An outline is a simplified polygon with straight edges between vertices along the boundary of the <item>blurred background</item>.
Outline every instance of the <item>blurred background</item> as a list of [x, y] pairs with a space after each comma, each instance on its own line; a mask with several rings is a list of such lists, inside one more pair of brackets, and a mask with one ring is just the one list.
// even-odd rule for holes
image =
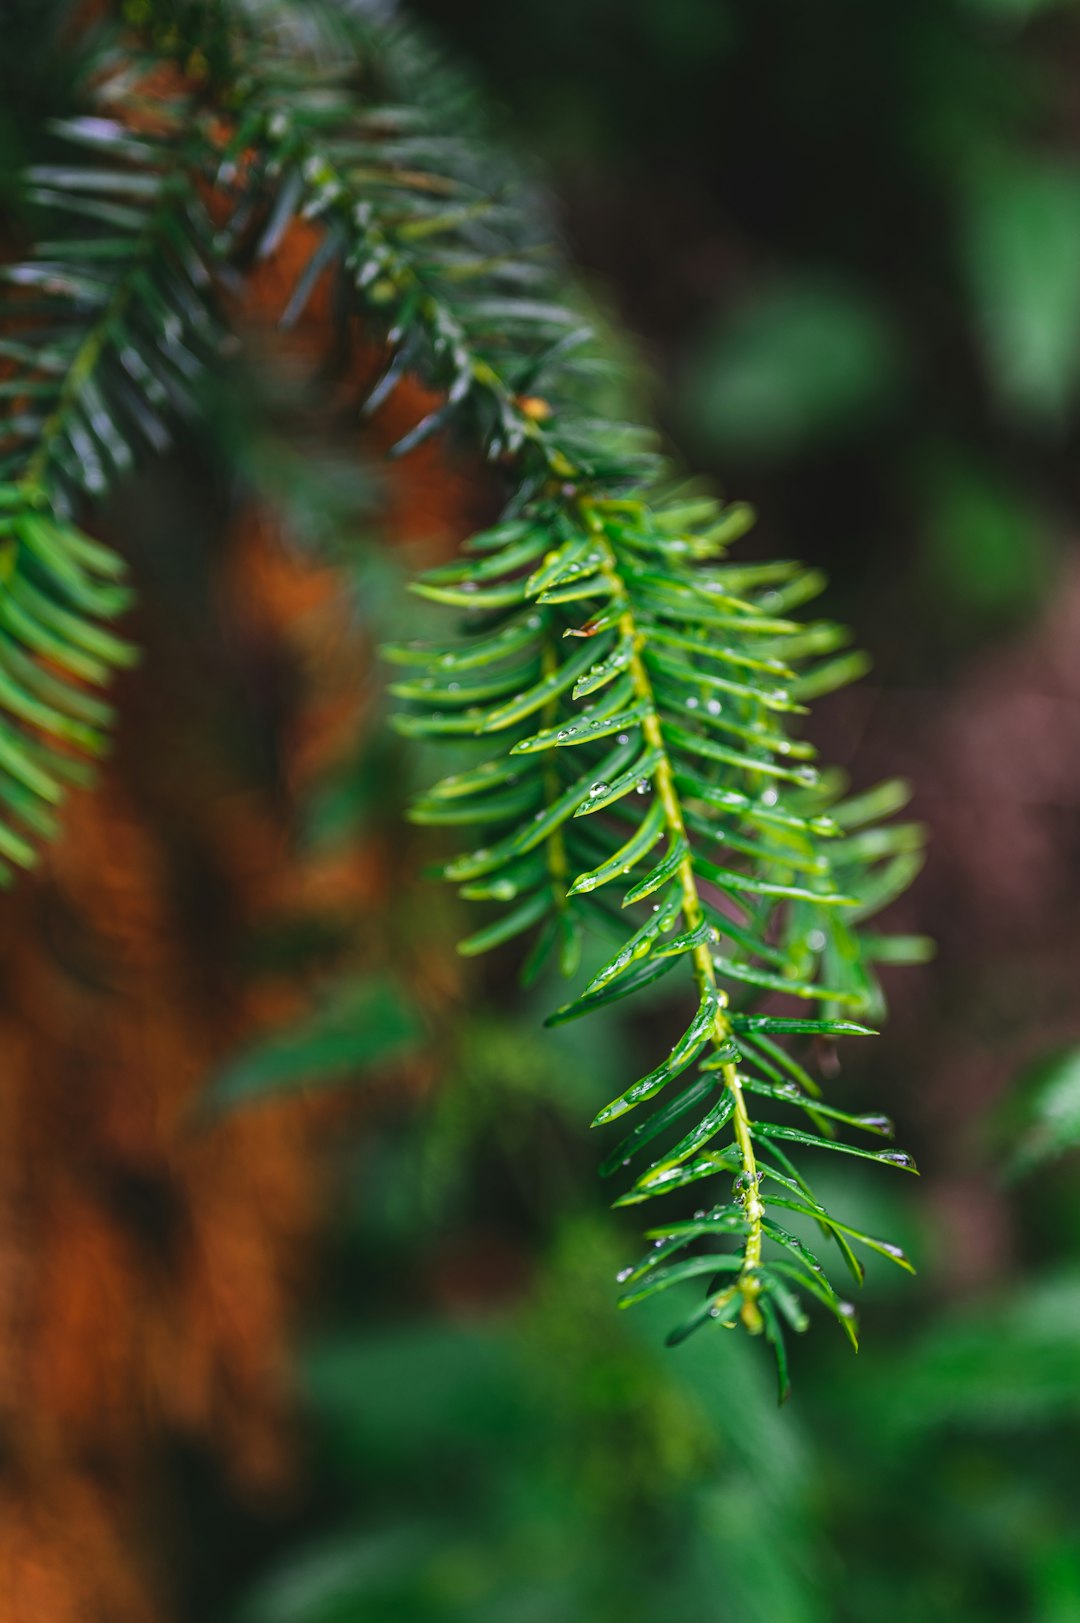
[[[905, 1243], [919, 1276], [869, 1268], [858, 1360], [826, 1321], [795, 1348], [795, 1399], [782, 1411], [761, 1349], [719, 1331], [664, 1350], [672, 1303], [616, 1313], [614, 1274], [636, 1249], [638, 1221], [611, 1212], [585, 1125], [665, 1011], [539, 1032], [559, 988], [516, 989], [514, 963], [456, 960], [460, 904], [422, 877], [438, 842], [403, 822], [405, 800], [430, 765], [390, 735], [374, 643], [410, 614], [401, 581], [490, 512], [485, 476], [429, 445], [392, 473], [378, 459], [424, 402], [398, 394], [362, 437], [339, 398], [317, 415], [308, 382], [321, 345], [319, 304], [283, 352], [272, 327], [306, 247], [286, 245], [244, 308], [254, 375], [222, 384], [211, 429], [113, 501], [104, 527], [135, 559], [145, 666], [122, 684], [118, 755], [98, 796], [81, 798], [43, 876], [4, 901], [1, 917], [0, 1548], [17, 1623], [568, 1623], [996, 1623], [1080, 1623], [1080, 1036], [1080, 7], [1063, 0], [419, 0], [411, 9], [477, 78], [509, 144], [547, 178], [568, 246], [597, 305], [624, 328], [644, 394], [682, 455], [761, 514], [744, 550], [799, 557], [831, 575], [826, 612], [849, 622], [874, 661], [867, 681], [818, 705], [811, 735], [860, 787], [902, 775], [932, 836], [928, 864], [888, 920], [938, 941], [937, 962], [888, 980], [892, 1018], [881, 1040], [844, 1049], [830, 1087], [840, 1106], [888, 1109], [924, 1174], [919, 1182], [845, 1168], [832, 1197], [840, 1214]], [[4, 165], [22, 154], [14, 91], [0, 133]]]

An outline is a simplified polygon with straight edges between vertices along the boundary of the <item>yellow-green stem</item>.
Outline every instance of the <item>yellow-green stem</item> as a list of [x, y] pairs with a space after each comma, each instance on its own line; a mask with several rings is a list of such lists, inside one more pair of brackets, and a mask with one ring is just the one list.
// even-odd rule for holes
[[[548, 837], [546, 843], [547, 862], [552, 889], [557, 909], [564, 912], [567, 905], [567, 888], [569, 872], [562, 826], [558, 825]], [[545, 801], [550, 804], [559, 797], [560, 790], [558, 772], [554, 759], [554, 751], [543, 754], [543, 780]], [[549, 634], [545, 633], [542, 654], [542, 673], [545, 678], [557, 670], [557, 656]], [[542, 716], [544, 726], [552, 726], [557, 719], [558, 701], [554, 698], [545, 706]]]
[[110, 335], [111, 325], [127, 300], [130, 290], [125, 286], [111, 299], [104, 316], [81, 343], [65, 377], [54, 409], [43, 425], [37, 446], [19, 482], [28, 493], [36, 493], [44, 479], [55, 441], [62, 432], [66, 416], [87, 380], [93, 375]]
[[[613, 551], [602, 524], [587, 501], [580, 502], [586, 523], [602, 545], [610, 566], [604, 575], [615, 599], [623, 603], [618, 630], [633, 648], [628, 666], [637, 698], [647, 707], [641, 726], [646, 743], [659, 759], [652, 777], [663, 811], [670, 840], [686, 843], [685, 828], [670, 759], [656, 708], [651, 679], [640, 654], [643, 636], [616, 570]], [[742, 1160], [746, 1215], [748, 1226], [739, 1286], [744, 1298], [742, 1314], [745, 1325], [756, 1333], [762, 1329], [761, 1315], [755, 1300], [760, 1291], [755, 1273], [761, 1262], [763, 1206], [758, 1185], [758, 1173], [751, 1126], [740, 1079], [735, 1064], [723, 1064], [720, 1072], [733, 1100], [733, 1132]], [[713, 998], [717, 1006], [711, 1039], [717, 1048], [728, 1045], [733, 1032], [725, 1011], [726, 995], [718, 986], [708, 943], [700, 943], [691, 950], [695, 975], [701, 995]], [[677, 867], [683, 914], [688, 930], [693, 931], [703, 922], [704, 913], [689, 851]], [[717, 1297], [718, 1304], [730, 1300], [730, 1288]]]

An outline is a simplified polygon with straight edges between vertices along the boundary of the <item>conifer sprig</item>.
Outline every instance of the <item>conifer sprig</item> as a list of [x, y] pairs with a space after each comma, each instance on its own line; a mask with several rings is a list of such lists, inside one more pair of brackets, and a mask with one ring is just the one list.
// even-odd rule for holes
[[[38, 859], [34, 836], [51, 836], [65, 784], [87, 780], [86, 756], [100, 756], [107, 747], [112, 707], [92, 689], [106, 688], [115, 669], [132, 664], [137, 651], [108, 628], [131, 603], [125, 567], [116, 552], [82, 532], [81, 512], [149, 454], [165, 449], [176, 417], [194, 410], [193, 385], [220, 343], [220, 330], [210, 308], [210, 226], [197, 192], [196, 138], [186, 132], [182, 106], [164, 133], [137, 135], [113, 119], [91, 114], [53, 121], [51, 160], [25, 172], [26, 203], [37, 232], [27, 255], [0, 269], [6, 289], [0, 301], [0, 394], [6, 405], [0, 433], [0, 882], [10, 881], [11, 863], [28, 868]], [[171, 110], [158, 104], [159, 122]]]
[[[557, 257], [538, 255], [534, 230], [477, 144], [438, 125], [437, 73], [427, 72], [422, 102], [406, 99], [418, 65], [410, 38], [390, 34], [367, 63], [372, 101], [334, 125], [323, 86], [309, 113], [296, 93], [267, 111], [275, 194], [263, 246], [271, 248], [294, 210], [323, 221], [326, 232], [288, 312], [332, 264], [387, 351], [374, 406], [409, 372], [442, 393], [441, 404], [395, 449], [402, 456], [435, 431], [479, 443], [508, 486], [503, 521], [467, 544], [461, 560], [429, 572], [415, 589], [460, 614], [460, 636], [437, 647], [392, 646], [403, 733], [462, 746], [477, 739], [477, 759], [434, 784], [413, 808], [416, 821], [474, 831], [474, 847], [441, 870], [468, 897], [500, 909], [461, 949], [472, 954], [529, 936], [528, 975], [557, 944], [564, 971], [576, 971], [583, 940], [614, 932], [617, 949], [552, 1021], [581, 1017], [680, 971], [695, 991], [689, 1023], [664, 1058], [598, 1114], [599, 1126], [649, 1103], [651, 1109], [604, 1163], [607, 1172], [645, 1163], [617, 1204], [636, 1204], [708, 1179], [730, 1189], [708, 1210], [653, 1231], [647, 1256], [624, 1276], [626, 1304], [685, 1280], [709, 1278], [705, 1301], [671, 1336], [675, 1341], [705, 1322], [741, 1323], [772, 1342], [786, 1391], [785, 1327], [806, 1327], [798, 1292], [829, 1309], [854, 1342], [854, 1317], [810, 1247], [783, 1225], [789, 1211], [814, 1221], [861, 1279], [852, 1240], [907, 1264], [900, 1250], [830, 1216], [790, 1159], [791, 1146], [836, 1150], [914, 1170], [909, 1156], [877, 1145], [893, 1131], [886, 1117], [839, 1112], [778, 1037], [869, 1034], [853, 1017], [881, 1007], [870, 961], [883, 948], [856, 927], [911, 876], [920, 834], [909, 824], [848, 833], [891, 799], [839, 804], [835, 776], [819, 772], [812, 747], [788, 728], [810, 698], [861, 673], [841, 627], [791, 618], [824, 584], [796, 564], [731, 564], [726, 549], [749, 525], [749, 511], [679, 487], [646, 431], [599, 415], [596, 400], [607, 384], [601, 343], [572, 301]], [[805, 1006], [805, 1014], [771, 1012], [783, 995]], [[922, 944], [906, 943], [890, 956], [918, 955]]]

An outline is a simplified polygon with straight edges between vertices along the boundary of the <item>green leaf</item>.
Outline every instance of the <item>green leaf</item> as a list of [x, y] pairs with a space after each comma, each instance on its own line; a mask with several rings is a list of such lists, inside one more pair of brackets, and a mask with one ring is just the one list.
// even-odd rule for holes
[[841, 1153], [881, 1162], [917, 1173], [913, 1158], [904, 1151], [871, 1151], [833, 1139], [829, 1139], [806, 1133], [802, 1130], [773, 1123], [756, 1123], [756, 1130], [763, 1137], [770, 1140], [777, 1138], [815, 1148], [832, 1150]]
[[715, 1077], [704, 1074], [698, 1077], [674, 1099], [657, 1110], [631, 1131], [600, 1165], [600, 1174], [605, 1177], [628, 1165], [634, 1154], [666, 1130], [688, 1111], [712, 1096], [719, 1085]]
[[725, 1088], [721, 1096], [692, 1128], [660, 1157], [654, 1168], [650, 1168], [650, 1175], [680, 1164], [712, 1140], [729, 1122], [733, 1115], [735, 1106], [733, 1094]]
[[578, 808], [574, 815], [579, 818], [606, 808], [626, 795], [638, 790], [643, 783], [647, 784], [652, 774], [664, 758], [662, 751], [648, 748], [627, 771], [614, 778], [610, 784], [599, 781], [591, 787], [588, 799]]
[[1040, 422], [1059, 420], [1074, 393], [1080, 367], [1080, 315], [1071, 294], [1080, 273], [1080, 181], [1071, 167], [1051, 157], [1006, 147], [972, 175], [966, 198], [965, 256], [988, 373], [1000, 400], [1017, 415]]
[[261, 1041], [240, 1055], [209, 1082], [201, 1107], [213, 1114], [308, 1087], [339, 1085], [375, 1067], [399, 1060], [415, 1049], [424, 1032], [419, 1015], [402, 987], [384, 978], [374, 978], [358, 984], [350, 983], [332, 991], [307, 1019]]
[[657, 798], [651, 805], [643, 821], [626, 842], [601, 864], [577, 877], [570, 888], [569, 894], [574, 895], [592, 891], [629, 872], [652, 848], [663, 835], [665, 824], [664, 808]]
[[553, 905], [550, 890], [543, 890], [528, 897], [508, 914], [460, 942], [457, 951], [465, 956], [475, 956], [502, 945], [530, 928], [547, 914]]
[[698, 440], [730, 453], [775, 459], [846, 434], [879, 415], [904, 386], [903, 356], [887, 315], [863, 286], [809, 274], [772, 284], [753, 282], [748, 296], [725, 311], [724, 319], [698, 343], [687, 385], [688, 422]]
[[776, 1361], [778, 1382], [778, 1401], [781, 1405], [790, 1398], [791, 1388], [789, 1368], [786, 1346], [778, 1316], [769, 1295], [764, 1294], [757, 1299], [757, 1304], [764, 1322], [764, 1333], [773, 1349]]
[[[453, 880], [469, 880], [493, 872], [515, 857], [530, 852], [571, 816], [589, 793], [587, 775], [578, 780], [560, 796], [548, 804], [538, 816], [491, 847], [478, 850], [466, 857], [457, 858], [445, 866], [444, 876]], [[616, 749], [607, 758], [608, 764], [620, 761], [620, 753]]]
[[630, 906], [652, 895], [678, 873], [689, 854], [689, 848], [684, 838], [679, 837], [672, 840], [668, 850], [661, 862], [640, 882], [627, 892], [623, 905]]
[[579, 747], [611, 735], [629, 731], [639, 725], [647, 712], [645, 705], [639, 704], [612, 716], [591, 720], [569, 721], [558, 727], [551, 727], [532, 737], [513, 745], [512, 754], [533, 753], [558, 747]]
[[802, 1202], [773, 1196], [770, 1201], [771, 1205], [791, 1210], [806, 1216], [811, 1216], [834, 1234], [850, 1236], [892, 1261], [909, 1273], [914, 1273], [914, 1267], [900, 1246], [870, 1235], [838, 1220], [813, 1201]]
[[762, 1015], [743, 1015], [735, 1014], [730, 1017], [731, 1026], [737, 1033], [804, 1034], [827, 1036], [858, 1035], [877, 1035], [872, 1029], [849, 1021], [791, 1018]]
[[710, 991], [702, 996], [698, 1009], [688, 1028], [672, 1049], [667, 1060], [598, 1112], [592, 1126], [603, 1125], [621, 1115], [661, 1090], [671, 1079], [687, 1067], [704, 1047], [714, 1031], [721, 1004], [716, 995]]
[[577, 679], [573, 688], [572, 697], [576, 700], [591, 694], [604, 686], [627, 667], [634, 653], [633, 638], [623, 637], [609, 654], [590, 666], [586, 673]]
[[598, 991], [581, 997], [557, 1010], [546, 1018], [545, 1025], [556, 1026], [581, 1017], [615, 1002], [635, 995], [673, 970], [680, 961], [674, 957], [659, 956], [651, 958], [637, 968], [621, 975]]
[[1010, 1101], [1005, 1117], [1014, 1140], [1009, 1163], [1011, 1176], [1022, 1176], [1048, 1161], [1064, 1155], [1080, 1146], [1080, 1048], [1066, 1050], [1038, 1064], [1022, 1081], [1017, 1097]]
[[734, 1324], [741, 1311], [741, 1298], [736, 1296], [720, 1305], [711, 1297], [704, 1302], [686, 1319], [668, 1334], [666, 1341], [668, 1346], [673, 1347], [679, 1344], [704, 1325], [710, 1323], [719, 1326]]
[[625, 1308], [643, 1300], [657, 1292], [668, 1289], [687, 1280], [705, 1275], [714, 1275], [719, 1272], [738, 1272], [742, 1265], [740, 1257], [715, 1254], [688, 1259], [669, 1268], [661, 1268], [646, 1276], [641, 1283], [619, 1297], [618, 1307]]
[[590, 663], [594, 651], [587, 645], [566, 661], [564, 665], [527, 690], [488, 714], [478, 731], [489, 733], [502, 730], [543, 708], [577, 682]]

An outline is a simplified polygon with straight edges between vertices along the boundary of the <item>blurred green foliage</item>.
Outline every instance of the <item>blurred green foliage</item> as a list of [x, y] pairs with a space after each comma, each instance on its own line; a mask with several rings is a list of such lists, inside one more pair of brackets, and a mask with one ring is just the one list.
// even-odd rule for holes
[[795, 454], [828, 440], [878, 429], [882, 412], [903, 387], [903, 360], [886, 320], [858, 287], [848, 288], [807, 276], [784, 284], [752, 288], [705, 332], [688, 367], [684, 389], [685, 439], [725, 457], [730, 454], [771, 459]]
[[205, 1109], [221, 1111], [310, 1085], [327, 1084], [400, 1058], [416, 1046], [423, 1029], [419, 1015], [405, 989], [387, 977], [370, 976], [358, 983], [335, 987], [309, 1015], [234, 1057], [224, 1071], [209, 1082], [204, 1093]]
[[1019, 418], [1060, 426], [1065, 419], [1080, 378], [1080, 309], [1075, 292], [1080, 279], [1080, 176], [1075, 165], [1034, 154], [1002, 154], [973, 174], [965, 202], [962, 248], [978, 336], [983, 347], [988, 378], [1004, 409]]
[[1009, 1171], [1013, 1177], [1026, 1175], [1041, 1165], [1080, 1145], [1080, 1048], [1069, 1048], [1045, 1056], [1017, 1080], [1016, 1086], [999, 1112], [998, 1128], [1000, 1139], [1010, 1145]]
[[1053, 524], [1034, 496], [989, 465], [966, 456], [961, 450], [927, 447], [920, 486], [926, 511], [921, 568], [931, 594], [932, 609], [951, 625], [973, 611], [980, 631], [1028, 619], [1044, 600], [1056, 574]]

